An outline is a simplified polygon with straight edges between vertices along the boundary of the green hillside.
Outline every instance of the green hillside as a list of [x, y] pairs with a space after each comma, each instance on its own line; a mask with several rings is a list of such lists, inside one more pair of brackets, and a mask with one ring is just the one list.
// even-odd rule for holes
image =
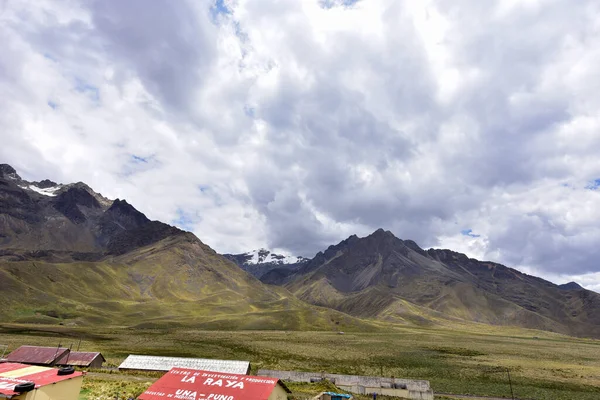
[[371, 325], [336, 311], [307, 305], [282, 288], [264, 285], [215, 252], [192, 235], [187, 234], [169, 238], [121, 256], [107, 258], [99, 262], [52, 263], [41, 260], [13, 261], [0, 261], [0, 315], [4, 321], [74, 325], [105, 325], [151, 327], [185, 326], [212, 329], [314, 329], [335, 330], [372, 329]]
[[355, 235], [292, 267], [282, 266], [265, 270], [260, 281], [203, 243], [193, 234], [158, 221], [152, 221], [124, 200], [109, 200], [83, 183], [61, 185], [51, 181], [31, 182], [22, 179], [11, 166], [0, 165], [0, 317], [7, 322], [59, 324], [72, 326], [189, 327], [208, 329], [265, 329], [350, 331], [375, 329], [386, 324], [437, 326], [480, 323], [536, 329], [588, 337], [600, 337], [600, 295], [575, 285], [562, 287], [493, 262], [482, 262], [449, 250], [423, 250], [414, 241], [397, 239], [391, 232], [380, 229], [362, 239]]

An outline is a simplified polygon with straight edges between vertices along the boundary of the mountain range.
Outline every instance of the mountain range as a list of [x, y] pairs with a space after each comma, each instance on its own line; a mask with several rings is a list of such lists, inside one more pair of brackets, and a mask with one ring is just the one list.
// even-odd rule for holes
[[450, 250], [438, 249], [424, 250], [411, 240], [402, 240], [381, 229], [362, 239], [354, 235], [308, 259], [274, 254], [264, 249], [237, 255], [219, 255], [191, 233], [148, 218], [124, 200], [109, 200], [83, 183], [61, 185], [51, 181], [30, 182], [22, 179], [12, 167], [4, 164], [0, 167], [0, 315], [4, 321], [83, 325], [103, 324], [134, 327], [159, 327], [190, 326], [209, 329], [287, 329], [372, 330], [383, 324], [441, 325], [457, 323], [480, 323], [540, 329], [578, 336], [600, 337], [600, 295], [575, 284], [557, 285], [496, 263], [476, 260]]
[[208, 329], [306, 329], [310, 326], [316, 329], [371, 329], [371, 325], [335, 310], [315, 307], [299, 300], [284, 288], [265, 285], [213, 250], [192, 234], [157, 221], [151, 221], [124, 200], [109, 200], [82, 183], [64, 185], [49, 181], [29, 182], [22, 179], [12, 167], [0, 164], [0, 320], [13, 322], [79, 325], [105, 324], [118, 326], [157, 327], [187, 326]]

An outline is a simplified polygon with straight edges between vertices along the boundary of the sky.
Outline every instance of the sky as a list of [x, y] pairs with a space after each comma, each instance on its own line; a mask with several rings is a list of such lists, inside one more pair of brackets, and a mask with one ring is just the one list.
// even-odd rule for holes
[[592, 290], [600, 290], [600, 175], [600, 3], [596, 0], [225, 0], [85, 0], [0, 0], [0, 161], [11, 165], [27, 180], [51, 179], [63, 183], [82, 181], [109, 198], [124, 198], [147, 216], [189, 230], [219, 252], [242, 252], [262, 247], [307, 258], [353, 234], [364, 236], [381, 227], [425, 247], [449, 248], [479, 259], [495, 261], [561, 283], [574, 280]]

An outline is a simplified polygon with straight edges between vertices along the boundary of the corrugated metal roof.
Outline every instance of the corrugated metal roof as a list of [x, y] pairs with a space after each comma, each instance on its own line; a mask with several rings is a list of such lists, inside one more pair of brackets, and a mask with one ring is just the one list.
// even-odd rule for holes
[[97, 357], [101, 357], [103, 361], [106, 361], [102, 354], [98, 352], [76, 352], [72, 351], [64, 354], [61, 358], [57, 360], [56, 364], [59, 365], [82, 366], [83, 367], [89, 366]]
[[17, 384], [29, 382], [33, 382], [36, 388], [81, 376], [82, 372], [77, 372], [67, 375], [57, 375], [58, 369], [37, 366], [33, 366], [16, 363], [4, 363], [0, 365], [0, 395], [10, 398], [18, 394], [13, 389]]
[[204, 371], [192, 369], [173, 368], [145, 391], [138, 399], [143, 400], [162, 400], [166, 398], [230, 399], [261, 400], [267, 400], [278, 383], [289, 393], [289, 389], [276, 378], [263, 377], [229, 373], [223, 374], [210, 371]]
[[215, 372], [239, 374], [247, 374], [250, 368], [250, 361], [238, 361], [190, 358], [131, 355], [119, 366], [119, 369], [129, 369], [159, 371], [168, 371], [173, 367], [194, 369]]
[[21, 346], [6, 357], [9, 362], [13, 362], [29, 364], [33, 364], [50, 365], [54, 364], [56, 360], [60, 358], [70, 350], [66, 348], [31, 346]]

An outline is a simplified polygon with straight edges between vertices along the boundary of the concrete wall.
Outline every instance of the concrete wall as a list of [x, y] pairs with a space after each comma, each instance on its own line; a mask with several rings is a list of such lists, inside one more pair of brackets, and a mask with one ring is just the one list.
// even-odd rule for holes
[[89, 368], [98, 368], [98, 369], [102, 368], [103, 361], [102, 357], [98, 356], [90, 363]]
[[381, 388], [358, 386], [356, 385], [352, 386], [336, 385], [341, 389], [353, 393], [364, 395], [369, 395], [373, 393], [389, 396], [415, 400], [434, 400], [434, 395], [432, 390], [422, 391], [414, 391], [406, 389]]
[[13, 398], [16, 400], [78, 400], [83, 380], [83, 376], [79, 376], [71, 379], [44, 386]]
[[420, 400], [434, 400], [434, 394], [432, 390], [428, 390], [430, 391], [424, 392], [409, 391], [409, 395], [408, 397], [409, 399]]
[[[433, 400], [433, 392], [430, 387], [429, 381], [421, 380], [413, 380], [394, 378], [360, 376], [352, 375], [344, 375], [308, 372], [260, 370], [257, 375], [264, 376], [275, 377], [283, 380], [287, 380], [297, 382], [309, 382], [316, 379], [327, 379], [331, 381], [338, 387], [351, 393], [362, 394], [376, 393], [380, 394], [417, 400]], [[397, 389], [392, 385], [406, 385], [406, 389]]]
[[401, 389], [381, 388], [365, 388], [368, 392], [372, 393], [374, 392], [383, 395], [395, 397], [405, 398], [409, 399], [411, 398], [409, 395], [409, 390], [405, 389]]
[[288, 398], [288, 394], [284, 388], [279, 384], [277, 384], [268, 399], [269, 400], [287, 400]]
[[296, 382], [311, 382], [311, 379], [318, 379], [325, 378], [330, 380], [335, 383], [339, 388], [340, 385], [349, 386], [380, 387], [385, 386], [389, 387], [394, 384], [399, 385], [406, 385], [407, 390], [420, 391], [425, 391], [430, 390], [430, 386], [429, 381], [423, 380], [414, 380], [394, 378], [378, 377], [332, 374], [313, 372], [280, 371], [274, 370], [259, 370], [258, 375], [265, 376], [276, 377], [283, 380], [288, 380]]
[[364, 395], [369, 395], [375, 393], [382, 395], [397, 397], [403, 398], [410, 399], [410, 391], [406, 389], [399, 389], [374, 387], [354, 386], [349, 386], [339, 385], [338, 387], [343, 390], [354, 393]]

